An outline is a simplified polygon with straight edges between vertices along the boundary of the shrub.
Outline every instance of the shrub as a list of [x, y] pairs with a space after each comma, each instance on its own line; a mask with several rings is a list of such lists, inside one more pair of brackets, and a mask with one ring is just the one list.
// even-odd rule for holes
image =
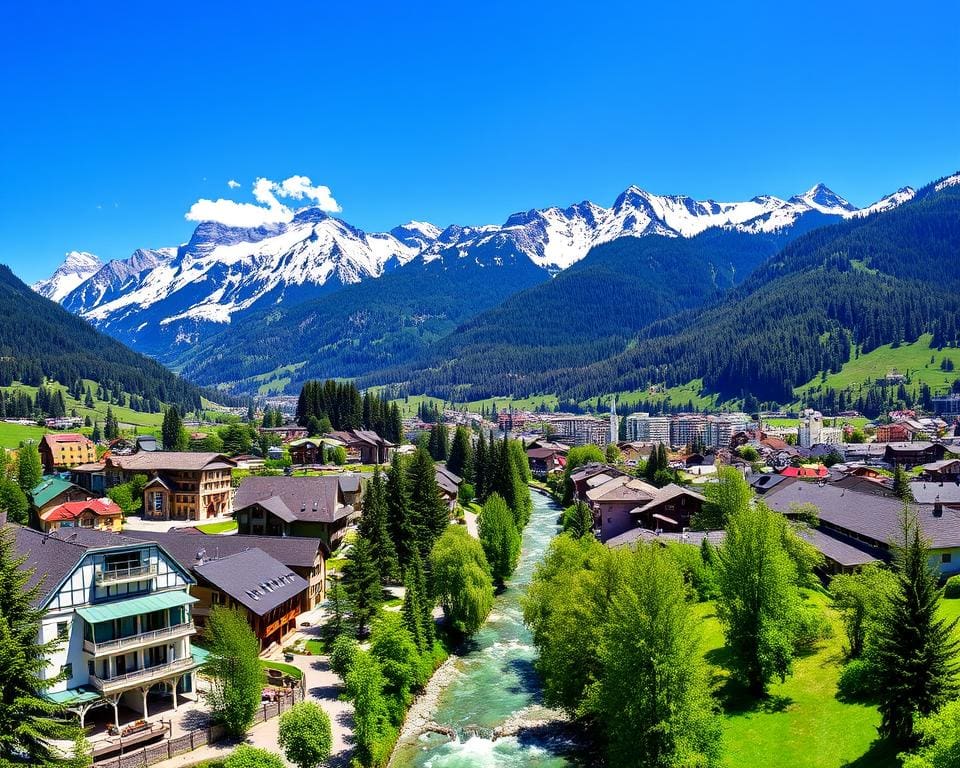
[[948, 579], [945, 585], [943, 596], [948, 599], [955, 599], [960, 598], [960, 575], [955, 575]]
[[820, 641], [831, 637], [833, 630], [825, 614], [817, 605], [805, 605], [797, 612], [794, 637], [794, 645], [797, 650], [810, 649]]
[[340, 634], [333, 642], [329, 657], [331, 670], [342, 680], [345, 680], [352, 666], [356, 654], [359, 648], [357, 641], [345, 634]]
[[279, 755], [264, 749], [257, 748], [247, 745], [240, 745], [235, 751], [226, 758], [223, 764], [225, 768], [286, 768], [284, 761]]
[[843, 668], [838, 681], [838, 696], [842, 701], [857, 702], [870, 702], [876, 699], [877, 692], [877, 673], [875, 667], [868, 659], [860, 658], [849, 661]]

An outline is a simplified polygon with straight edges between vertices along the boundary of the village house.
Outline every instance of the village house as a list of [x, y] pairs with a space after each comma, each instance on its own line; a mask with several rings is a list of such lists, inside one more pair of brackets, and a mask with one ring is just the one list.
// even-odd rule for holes
[[105, 461], [106, 484], [108, 488], [128, 480], [135, 475], [144, 475], [149, 479], [143, 491], [143, 520], [203, 520], [213, 517], [229, 516], [233, 512], [232, 497], [231, 472], [236, 463], [222, 454], [206, 452], [149, 452], [141, 451], [128, 456], [108, 456]]
[[906, 424], [893, 422], [895, 423], [877, 425], [875, 433], [875, 441], [879, 443], [902, 442], [906, 442], [910, 441], [912, 435]]
[[913, 442], [887, 443], [884, 449], [884, 460], [893, 466], [900, 465], [906, 469], [910, 469], [915, 466], [943, 460], [948, 450], [943, 444], [924, 441], [915, 441]]
[[570, 475], [570, 480], [573, 485], [573, 497], [587, 503], [587, 491], [616, 477], [626, 477], [627, 473], [610, 465], [598, 463], [590, 463], [573, 469]]
[[68, 469], [83, 464], [96, 461], [96, 446], [90, 439], [79, 433], [63, 433], [61, 434], [45, 434], [38, 445], [38, 449], [45, 472], [51, 473], [57, 470]]
[[345, 447], [344, 443], [340, 440], [328, 436], [324, 438], [304, 438], [293, 441], [288, 445], [292, 464], [297, 466], [312, 465], [324, 465], [327, 452], [336, 447]]
[[331, 432], [329, 436], [341, 441], [347, 451], [349, 458], [362, 464], [384, 464], [389, 462], [394, 444], [381, 437], [375, 432], [371, 430], [347, 430]]
[[950, 458], [939, 461], [929, 463], [922, 466], [921, 479], [928, 480], [936, 482], [960, 482], [960, 458]]
[[260, 427], [257, 431], [261, 434], [273, 435], [279, 437], [282, 442], [287, 443], [308, 436], [308, 428], [293, 424], [277, 427]]
[[435, 464], [435, 477], [440, 494], [452, 513], [458, 500], [459, 490], [463, 480], [441, 464]]
[[162, 697], [176, 709], [183, 696], [194, 693], [193, 676], [199, 665], [190, 642], [196, 630], [191, 615], [193, 578], [157, 544], [84, 528], [66, 528], [46, 534], [22, 526], [11, 526], [17, 553], [26, 558], [23, 567], [32, 570], [31, 584], [40, 584], [36, 606], [44, 611], [38, 642], [43, 643], [59, 638], [62, 642], [40, 674], [46, 679], [62, 675], [43, 695], [78, 715], [82, 727], [88, 710], [101, 705], [112, 706], [115, 726], [120, 727], [120, 706], [128, 707], [146, 718], [152, 701]]
[[358, 475], [304, 477], [263, 477], [255, 476], [244, 478], [237, 490], [234, 502], [236, 520], [241, 534], [272, 536], [301, 536], [319, 538], [330, 553], [339, 546], [349, 525], [359, 517], [359, 512], [347, 500], [344, 487], [361, 489]]
[[566, 464], [566, 455], [554, 449], [548, 448], [531, 448], [526, 451], [529, 467], [532, 475], [539, 478], [543, 478], [551, 474], [563, 471]]
[[83, 501], [93, 498], [93, 494], [83, 488], [56, 475], [43, 476], [40, 483], [29, 492], [28, 496], [33, 514], [38, 518], [45, 512], [66, 502]]
[[635, 525], [655, 530], [674, 531], [682, 531], [690, 526], [692, 521], [700, 512], [706, 500], [703, 495], [685, 487], [670, 483], [662, 488], [645, 504], [629, 511]]
[[108, 498], [77, 501], [70, 501], [47, 508], [38, 515], [40, 529], [45, 532], [78, 527], [106, 531], [120, 532], [122, 526], [123, 512], [119, 506]]
[[[308, 590], [304, 593], [301, 612], [310, 611], [319, 606], [325, 599], [326, 549], [321, 539], [305, 537], [278, 537], [243, 535], [239, 534], [226, 536], [199, 536], [179, 529], [161, 533], [137, 530], [124, 533], [131, 537], [158, 543], [184, 568], [192, 573], [195, 565], [205, 560], [214, 560], [251, 549], [259, 549], [291, 570], [307, 582]], [[192, 592], [199, 600], [193, 610], [197, 625], [201, 627], [212, 606], [212, 600], [209, 593], [195, 587]]]
[[656, 487], [638, 479], [624, 475], [611, 478], [587, 490], [585, 496], [594, 518], [594, 529], [600, 541], [604, 542], [637, 525], [632, 512], [643, 507], [655, 497], [658, 491]]

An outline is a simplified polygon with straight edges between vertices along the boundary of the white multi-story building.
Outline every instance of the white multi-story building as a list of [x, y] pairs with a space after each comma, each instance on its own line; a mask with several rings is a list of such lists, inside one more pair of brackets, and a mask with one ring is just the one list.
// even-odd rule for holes
[[609, 429], [609, 423], [604, 420], [589, 416], [567, 415], [558, 415], [545, 418], [551, 425], [554, 431], [554, 438], [558, 441], [578, 446], [590, 444], [594, 444], [602, 448], [607, 445]]
[[675, 447], [680, 448], [706, 442], [708, 420], [706, 416], [695, 414], [682, 414], [675, 417], [671, 422], [670, 443]]
[[46, 534], [21, 526], [7, 526], [13, 533], [16, 549], [26, 560], [22, 568], [33, 570], [31, 584], [40, 584], [37, 605], [45, 611], [38, 640], [41, 644], [58, 639], [61, 645], [50, 657], [43, 676], [46, 680], [64, 673], [64, 678], [44, 692], [49, 698], [79, 715], [82, 726], [87, 712], [95, 706], [112, 705], [115, 724], [119, 727], [118, 705], [123, 704], [148, 718], [150, 696], [167, 696], [176, 710], [180, 695], [193, 693], [193, 674], [199, 665], [190, 642], [195, 632], [190, 606], [197, 600], [188, 593], [195, 580], [159, 545], [111, 533], [74, 527]]
[[666, 416], [652, 416], [645, 412], [637, 412], [626, 417], [626, 437], [628, 441], [635, 442], [669, 444], [671, 419]]

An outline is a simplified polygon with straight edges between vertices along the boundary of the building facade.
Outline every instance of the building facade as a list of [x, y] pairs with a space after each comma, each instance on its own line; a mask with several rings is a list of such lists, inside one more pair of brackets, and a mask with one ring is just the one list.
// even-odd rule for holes
[[670, 445], [670, 429], [671, 419], [666, 416], [653, 416], [645, 412], [631, 414], [626, 417], [626, 437], [628, 441], [654, 444], [658, 443], [666, 445]]
[[81, 434], [75, 433], [64, 433], [60, 434], [45, 434], [37, 447], [46, 473], [50, 473], [56, 470], [67, 469], [83, 464], [96, 461], [96, 446], [90, 439]]

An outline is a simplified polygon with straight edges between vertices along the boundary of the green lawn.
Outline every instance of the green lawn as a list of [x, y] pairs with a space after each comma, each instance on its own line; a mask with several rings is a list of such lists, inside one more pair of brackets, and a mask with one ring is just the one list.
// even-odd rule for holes
[[298, 680], [301, 679], [303, 674], [301, 670], [293, 665], [280, 662], [261, 660], [261, 664], [264, 669], [273, 669], [278, 670], [285, 674]]
[[42, 427], [34, 426], [24, 426], [0, 421], [0, 448], [5, 448], [14, 449], [19, 447], [20, 443], [27, 440], [39, 441], [48, 430]]
[[325, 655], [327, 651], [325, 643], [323, 640], [315, 639], [306, 640], [305, 646], [307, 651], [313, 655]]
[[237, 530], [238, 526], [237, 522], [232, 520], [214, 523], [204, 524], [196, 526], [198, 530], [206, 534], [221, 534]]
[[[894, 752], [875, 742], [879, 716], [874, 706], [845, 703], [836, 698], [836, 686], [843, 655], [843, 632], [835, 612], [828, 608], [835, 634], [813, 652], [796, 660], [792, 675], [784, 682], [771, 685], [769, 699], [759, 704], [752, 701], [729, 679], [724, 665], [723, 634], [711, 603], [696, 606], [703, 618], [705, 656], [713, 667], [720, 700], [724, 707], [724, 763], [731, 768], [750, 766], [776, 766], [780, 768], [840, 768], [846, 766], [861, 768], [886, 768], [897, 765]], [[809, 598], [827, 605], [828, 598], [819, 593], [809, 593]]]

